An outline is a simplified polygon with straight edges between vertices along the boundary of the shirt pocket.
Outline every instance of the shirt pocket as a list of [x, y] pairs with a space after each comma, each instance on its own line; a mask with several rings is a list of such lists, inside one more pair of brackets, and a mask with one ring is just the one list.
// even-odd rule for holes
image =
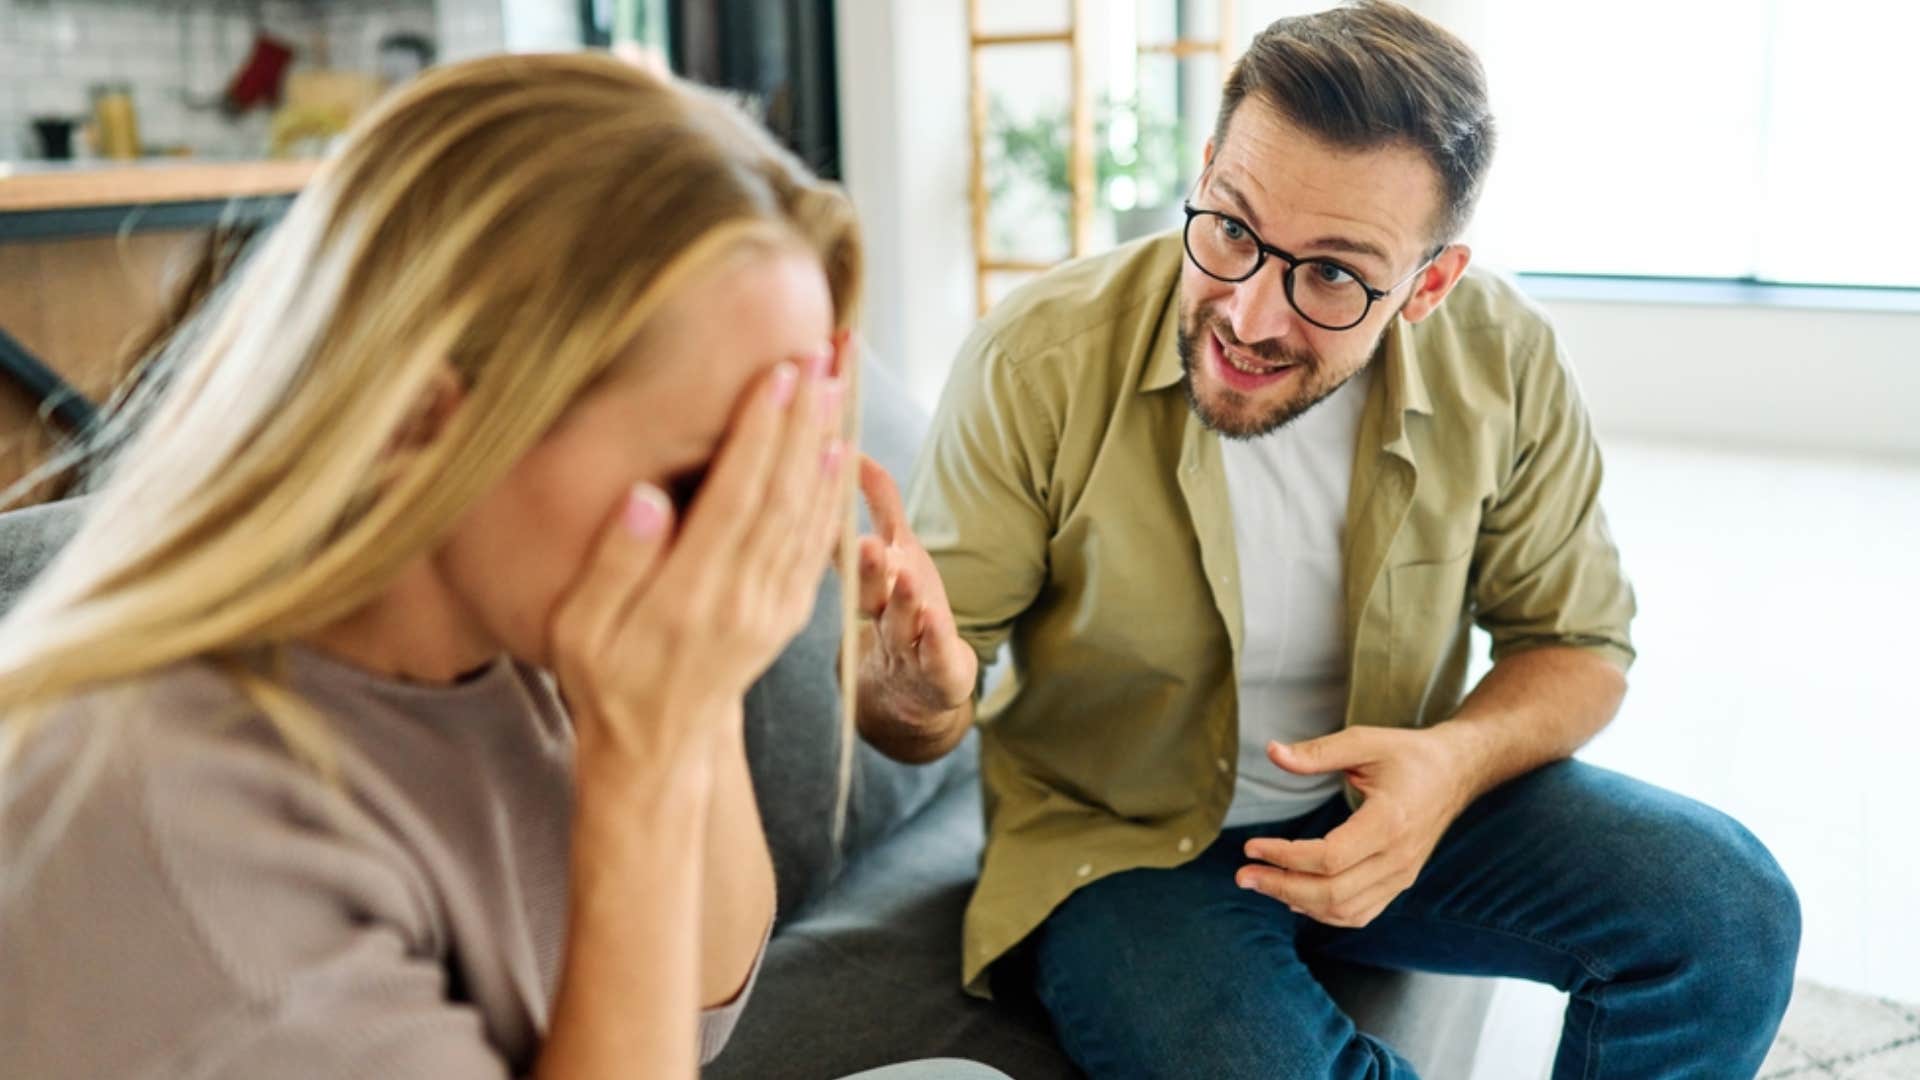
[[1464, 686], [1466, 651], [1461, 638], [1469, 632], [1468, 595], [1473, 553], [1471, 549], [1445, 559], [1413, 562], [1391, 567], [1387, 576], [1390, 620], [1388, 671], [1392, 721], [1425, 726], [1442, 718], [1455, 707]]

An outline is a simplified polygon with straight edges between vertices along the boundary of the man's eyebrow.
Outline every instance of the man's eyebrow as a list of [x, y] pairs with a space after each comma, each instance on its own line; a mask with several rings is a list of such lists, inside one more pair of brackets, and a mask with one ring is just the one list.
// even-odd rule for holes
[[1227, 197], [1241, 216], [1258, 232], [1263, 226], [1248, 201], [1227, 179], [1217, 177], [1214, 183]]
[[[1300, 250], [1304, 253], [1334, 252], [1374, 258], [1381, 264], [1391, 265], [1391, 257], [1379, 246], [1370, 242], [1337, 235], [1320, 237]], [[1234, 209], [1258, 232], [1264, 229], [1247, 198], [1226, 178], [1216, 178], [1214, 184], [1233, 205]]]
[[1379, 246], [1365, 241], [1335, 235], [1318, 238], [1307, 246], [1307, 251], [1331, 251], [1363, 256], [1370, 256], [1382, 263], [1391, 263], [1390, 257]]

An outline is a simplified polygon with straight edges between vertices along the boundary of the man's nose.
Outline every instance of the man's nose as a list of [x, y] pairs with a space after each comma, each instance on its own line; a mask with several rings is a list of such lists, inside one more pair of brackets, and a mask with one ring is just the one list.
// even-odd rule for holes
[[1285, 264], [1270, 258], [1252, 277], [1235, 284], [1228, 306], [1229, 322], [1234, 333], [1242, 343], [1252, 343], [1287, 337], [1295, 331], [1297, 315], [1285, 294]]

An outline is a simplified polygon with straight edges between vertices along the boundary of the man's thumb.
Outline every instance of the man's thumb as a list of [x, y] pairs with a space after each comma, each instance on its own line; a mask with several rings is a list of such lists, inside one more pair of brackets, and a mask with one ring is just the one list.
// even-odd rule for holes
[[1278, 767], [1288, 772], [1303, 775], [1314, 775], [1353, 769], [1369, 763], [1372, 759], [1362, 732], [1346, 730], [1326, 736], [1291, 744], [1274, 741], [1268, 744], [1268, 757]]

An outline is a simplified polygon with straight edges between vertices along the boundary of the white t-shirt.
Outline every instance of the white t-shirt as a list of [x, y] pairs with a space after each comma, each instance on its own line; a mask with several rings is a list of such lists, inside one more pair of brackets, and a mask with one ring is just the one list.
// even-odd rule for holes
[[1265, 754], [1269, 739], [1289, 743], [1329, 734], [1341, 728], [1347, 703], [1349, 660], [1345, 631], [1343, 544], [1354, 454], [1370, 376], [1370, 367], [1304, 414], [1272, 434], [1251, 440], [1223, 440], [1222, 452], [1235, 530], [1244, 625], [1239, 672], [1239, 755], [1235, 793], [1224, 825], [1228, 827], [1289, 819], [1312, 810], [1340, 789], [1340, 773], [1303, 778], [1278, 769]]

